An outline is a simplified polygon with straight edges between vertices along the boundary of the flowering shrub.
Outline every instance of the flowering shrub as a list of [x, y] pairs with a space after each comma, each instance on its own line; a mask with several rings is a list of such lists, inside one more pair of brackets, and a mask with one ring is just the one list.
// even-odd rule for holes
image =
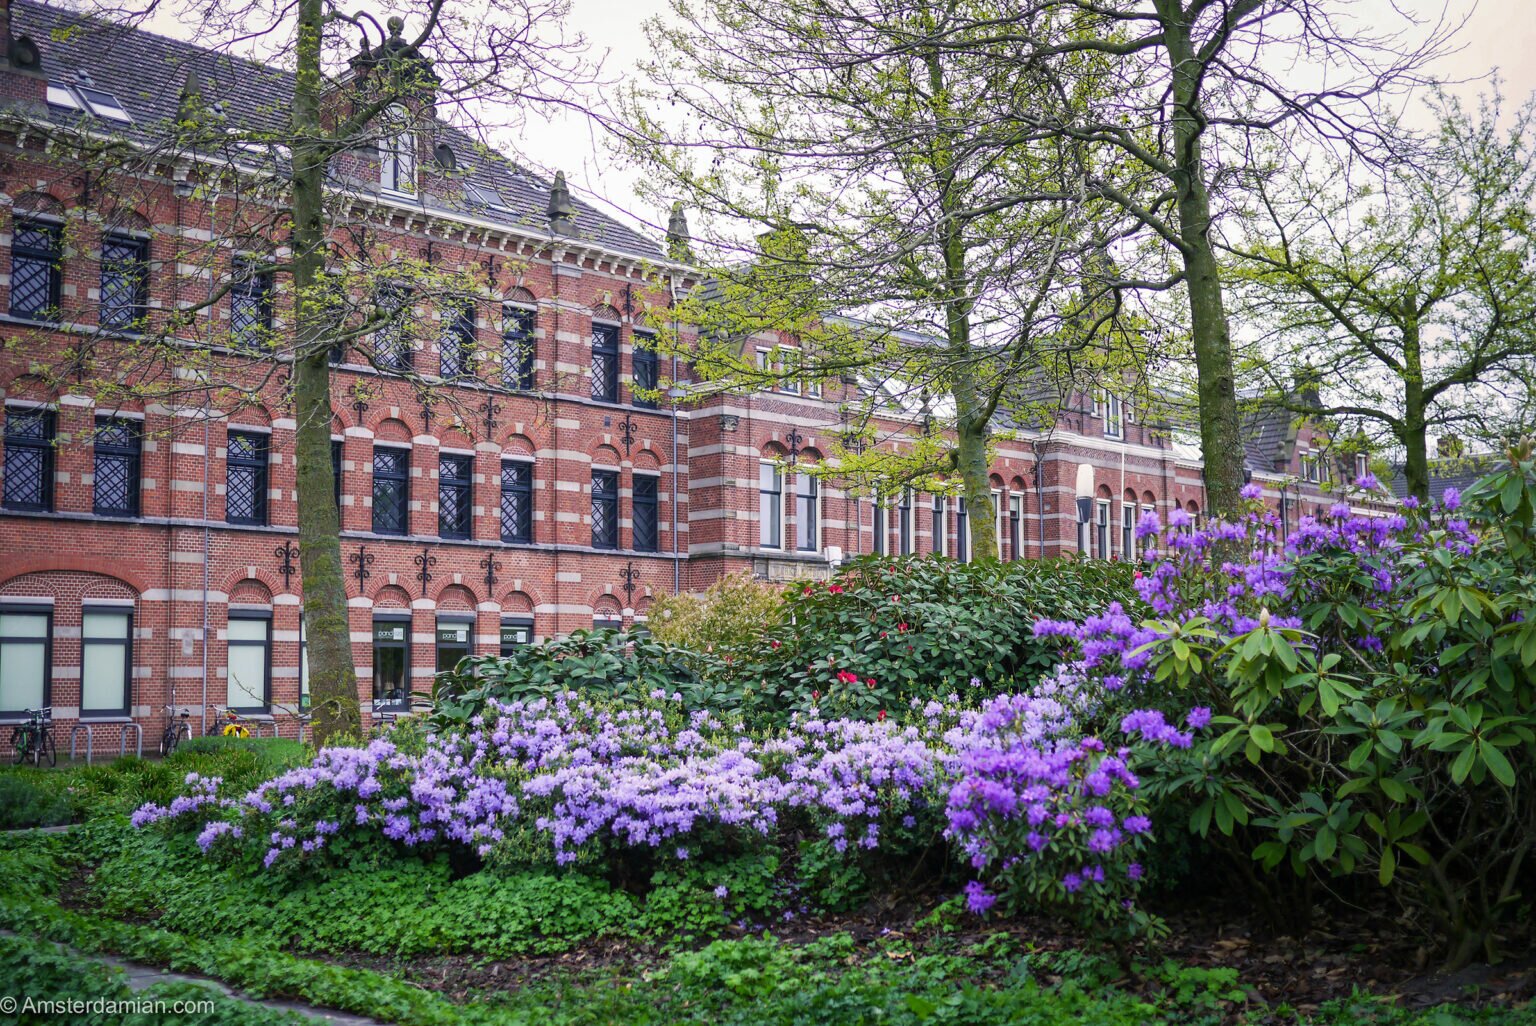
[[555, 695], [571, 690], [614, 698], [637, 699], [659, 689], [680, 694], [691, 708], [732, 708], [736, 703], [735, 689], [712, 680], [709, 671], [718, 661], [708, 654], [690, 652], [641, 634], [604, 629], [575, 631], [567, 637], [518, 648], [512, 656], [487, 655], [466, 657], [453, 671], [438, 674], [434, 681], [434, 723], [441, 728], [460, 728], [485, 711], [491, 701], [508, 702]]
[[1131, 861], [1150, 825], [1135, 794], [1138, 782], [1127, 767], [1132, 751], [1191, 740], [1148, 711], [1126, 720], [1123, 736], [1107, 742], [1083, 735], [1077, 714], [1089, 705], [1079, 681], [1064, 673], [1032, 695], [1002, 696], [972, 711], [937, 701], [909, 709], [904, 722], [798, 717], [762, 738], [706, 711], [687, 712], [679, 698], [658, 693], [638, 702], [618, 703], [563, 694], [524, 702], [492, 703], [463, 731], [431, 735], [418, 753], [406, 752], [387, 736], [360, 748], [326, 748], [311, 765], [284, 773], [239, 796], [221, 794], [218, 780], [188, 779], [189, 792], [166, 806], [145, 805], [132, 817], [136, 827], [165, 822], [194, 832], [203, 851], [258, 858], [269, 869], [320, 865], [338, 840], [375, 837], [418, 851], [442, 846], [472, 850], [482, 857], [562, 866], [644, 854], [665, 864], [777, 840], [820, 838], [849, 860], [914, 839], [925, 845], [947, 835], [975, 869], [969, 907], [983, 913], [998, 893], [1012, 906], [1029, 899], [1066, 902], [1100, 915], [1120, 915], [1138, 876]]
[[1059, 660], [1058, 646], [1035, 638], [1030, 627], [1038, 618], [1078, 618], [1098, 612], [1114, 601], [1135, 604], [1130, 564], [1066, 560], [966, 563], [926, 555], [920, 558], [865, 557], [850, 562], [829, 583], [811, 582], [786, 589], [783, 611], [756, 652], [724, 668], [742, 689], [743, 707], [756, 715], [784, 716], [817, 708], [821, 713], [867, 719], [894, 714], [915, 697], [925, 701], [954, 692], [968, 693], [986, 683], [989, 693], [1032, 684]]
[[1479, 952], [1489, 955], [1531, 870], [1536, 841], [1536, 548], [1536, 459], [1528, 441], [1510, 452], [1508, 468], [1482, 481], [1464, 497], [1450, 489], [1434, 510], [1407, 501], [1402, 516], [1360, 516], [1341, 503], [1321, 517], [1308, 517], [1286, 538], [1277, 519], [1255, 503], [1241, 519], [1196, 530], [1177, 509], [1165, 525], [1150, 516], [1139, 527], [1152, 563], [1135, 584], [1155, 618], [1141, 622], [1117, 607], [1079, 622], [1043, 621], [1035, 633], [1066, 642], [1108, 693], [1129, 704], [1165, 696], [1170, 705], [1210, 707], [1210, 732], [1191, 746], [1160, 751], [1150, 793], [1189, 804], [1195, 834], [1231, 841], [1240, 856], [1284, 872], [1262, 898], [1297, 909], [1311, 908], [1305, 886], [1313, 880], [1369, 874], [1440, 931], [1449, 964], [1461, 964]]

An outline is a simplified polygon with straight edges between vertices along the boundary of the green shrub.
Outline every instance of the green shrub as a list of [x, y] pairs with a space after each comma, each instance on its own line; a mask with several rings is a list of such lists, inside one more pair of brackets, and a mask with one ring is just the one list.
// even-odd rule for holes
[[59, 825], [71, 820], [71, 808], [68, 796], [59, 789], [57, 774], [50, 780], [38, 773], [21, 770], [0, 770], [0, 830]]
[[471, 656], [461, 661], [454, 671], [436, 676], [432, 722], [442, 728], [457, 728], [469, 722], [492, 699], [503, 702], [548, 697], [571, 689], [586, 696], [639, 700], [657, 690], [681, 694], [690, 708], [731, 709], [738, 703], [735, 691], [715, 675], [702, 672], [705, 657], [656, 641], [647, 635], [603, 629], [574, 631], [569, 637], [524, 647], [511, 656]]
[[758, 580], [746, 572], [727, 576], [715, 582], [701, 595], [662, 595], [657, 597], [650, 611], [647, 626], [656, 640], [693, 653], [700, 653], [720, 659], [739, 660], [759, 648], [783, 619], [784, 586]]
[[306, 764], [311, 758], [311, 750], [294, 740], [275, 738], [239, 738], [211, 735], [195, 737], [182, 743], [173, 754], [165, 759], [164, 764], [182, 777], [191, 772], [207, 777], [220, 777], [226, 782], [226, 791], [241, 792], [289, 769]]
[[964, 563], [927, 555], [920, 558], [862, 557], [851, 562], [826, 584], [810, 583], [788, 590], [779, 623], [757, 650], [733, 666], [731, 676], [741, 682], [746, 708], [779, 714], [818, 707], [823, 715], [874, 718], [882, 709], [893, 714], [909, 702], [969, 691], [973, 680], [989, 694], [1007, 690], [1015, 680], [1032, 683], [1059, 660], [1060, 643], [1037, 640], [1031, 630], [1037, 619], [1076, 619], [1096, 613], [1113, 601], [1134, 602], [1131, 564], [1072, 560]]

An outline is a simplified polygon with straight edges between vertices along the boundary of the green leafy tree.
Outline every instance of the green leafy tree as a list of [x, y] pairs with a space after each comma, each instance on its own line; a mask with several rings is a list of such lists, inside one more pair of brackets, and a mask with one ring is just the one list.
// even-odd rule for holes
[[1310, 401], [1288, 400], [1296, 410], [1358, 426], [1403, 455], [1409, 492], [1429, 499], [1429, 432], [1463, 431], [1497, 440], [1528, 410], [1536, 355], [1536, 158], [1532, 133], [1536, 101], [1528, 101], [1507, 120], [1498, 94], [1468, 112], [1454, 97], [1436, 94], [1437, 133], [1404, 159], [1381, 168], [1333, 159], [1313, 160], [1263, 186], [1249, 239], [1239, 245], [1250, 302], [1267, 332], [1258, 345], [1254, 369], [1284, 393], [1287, 372], [1312, 376], [1322, 388]]
[[[698, 374], [718, 388], [757, 388], [777, 382], [866, 379], [880, 384], [845, 401], [847, 442], [836, 472], [889, 494], [918, 480], [930, 490], [958, 490], [966, 501], [977, 558], [996, 558], [988, 475], [994, 415], [1005, 407], [1016, 421], [1050, 423], [1064, 396], [1061, 354], [1070, 354], [1075, 373], [1097, 373], [1124, 352], [1107, 343], [1119, 322], [1094, 282], [1095, 258], [1116, 234], [1113, 205], [1085, 203], [1080, 188], [1085, 144], [977, 113], [995, 107], [994, 93], [1005, 92], [1024, 105], [1073, 71], [1059, 68], [1055, 79], [1013, 66], [1009, 48], [988, 41], [986, 23], [998, 10], [988, 2], [898, 7], [867, 0], [791, 0], [766, 6], [742, 0], [674, 5], [672, 18], [647, 25], [654, 57], [646, 67], [650, 85], [635, 90], [624, 103], [625, 150], [647, 170], [654, 193], [683, 196], [703, 217], [696, 233], [712, 283], [668, 312], [699, 331], [685, 352]], [[883, 446], [874, 422], [886, 416], [945, 428]], [[755, 346], [778, 335], [798, 342], [783, 362], [775, 355], [758, 364]], [[1095, 89], [1096, 78], [1085, 74], [1068, 92]], [[1055, 64], [1091, 63], [1086, 57], [1062, 56]]]

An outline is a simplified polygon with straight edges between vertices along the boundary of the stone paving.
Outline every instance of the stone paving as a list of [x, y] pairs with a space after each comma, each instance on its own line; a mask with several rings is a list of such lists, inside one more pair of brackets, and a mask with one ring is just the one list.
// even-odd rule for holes
[[[390, 1026], [377, 1020], [348, 1013], [285, 1000], [252, 998], [216, 980], [203, 976], [173, 972], [155, 967], [110, 956], [81, 952], [60, 944], [60, 949], [77, 958], [107, 966], [121, 971], [129, 988], [137, 993], [159, 983], [188, 983], [204, 987], [237, 1001], [271, 1010], [293, 1012], [319, 1022], [335, 1024], [339, 1026]], [[0, 936], [16, 937], [20, 935], [8, 930], [0, 930]]]

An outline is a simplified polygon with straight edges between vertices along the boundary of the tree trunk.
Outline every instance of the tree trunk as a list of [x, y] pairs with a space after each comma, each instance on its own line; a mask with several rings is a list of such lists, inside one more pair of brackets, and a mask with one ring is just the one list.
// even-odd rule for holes
[[1188, 37], [1187, 18], [1180, 2], [1158, 0], [1157, 9], [1164, 28], [1173, 81], [1174, 183], [1190, 308], [1192, 337], [1198, 381], [1199, 414], [1208, 512], [1221, 515], [1237, 511], [1244, 480], [1243, 447], [1236, 398], [1229, 325], [1225, 311], [1218, 263], [1210, 235], [1210, 202], [1204, 175], [1201, 141], [1206, 124], [1200, 101], [1202, 67]]
[[330, 451], [331, 420], [328, 322], [314, 292], [324, 266], [327, 230], [324, 206], [324, 168], [330, 152], [318, 140], [322, 137], [320, 52], [323, 0], [300, 0], [294, 97], [292, 114], [293, 162], [292, 190], [293, 222], [291, 239], [295, 312], [296, 351], [293, 374], [300, 559], [314, 738], [319, 747], [336, 735], [360, 730], [360, 708], [350, 638], [349, 612], [340, 550], [339, 521]]
[[1424, 388], [1420, 332], [1416, 319], [1408, 318], [1404, 327], [1403, 348], [1404, 418], [1400, 441], [1404, 448], [1404, 470], [1408, 491], [1426, 504], [1429, 500], [1429, 482], [1426, 403], [1424, 395]]

